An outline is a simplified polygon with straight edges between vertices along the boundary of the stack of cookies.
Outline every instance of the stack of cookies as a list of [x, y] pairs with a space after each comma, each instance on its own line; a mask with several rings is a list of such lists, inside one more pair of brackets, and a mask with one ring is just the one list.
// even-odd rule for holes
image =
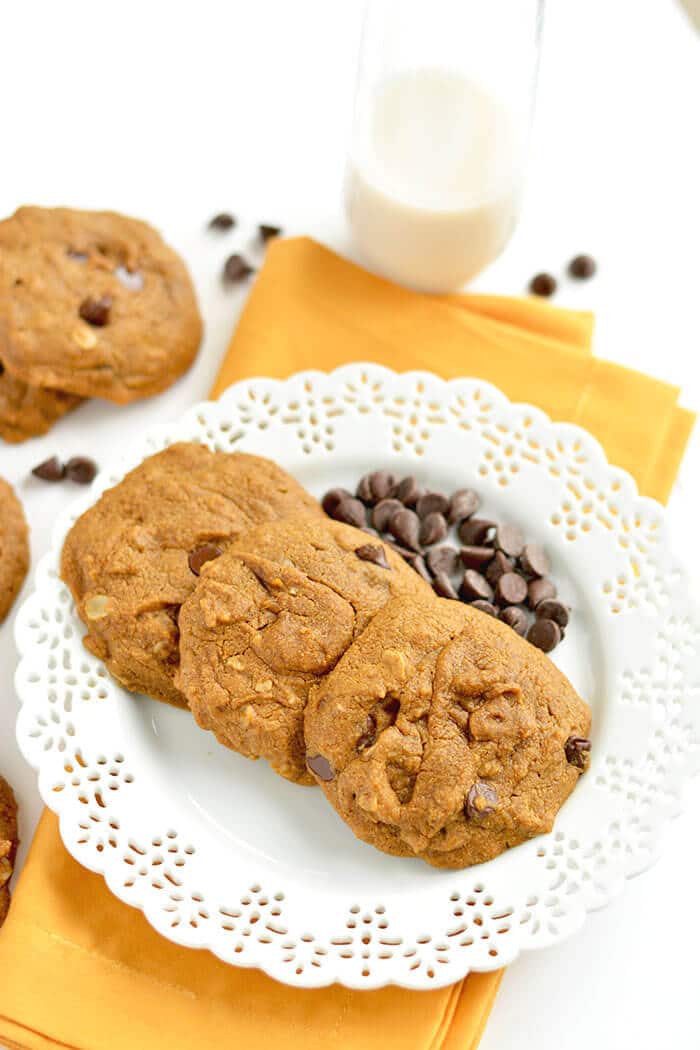
[[547, 656], [504, 623], [475, 608], [437, 596], [431, 587], [389, 544], [349, 524], [328, 519], [316, 501], [275, 464], [251, 455], [216, 452], [183, 442], [145, 460], [78, 520], [65, 541], [61, 568], [87, 629], [85, 643], [124, 687], [184, 707], [223, 744], [252, 759], [265, 757], [279, 774], [299, 784], [317, 784], [356, 836], [388, 853], [419, 858], [437, 867], [462, 867], [489, 859], [508, 848], [548, 829], [588, 763], [590, 710]]

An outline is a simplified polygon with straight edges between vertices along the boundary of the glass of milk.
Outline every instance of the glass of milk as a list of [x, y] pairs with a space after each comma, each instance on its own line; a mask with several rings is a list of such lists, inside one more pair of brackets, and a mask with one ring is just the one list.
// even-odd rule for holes
[[353, 129], [345, 189], [347, 217], [358, 247], [371, 269], [395, 281], [427, 292], [459, 289], [499, 255], [507, 243], [518, 219], [537, 73], [544, 0], [369, 0], [361, 49]]

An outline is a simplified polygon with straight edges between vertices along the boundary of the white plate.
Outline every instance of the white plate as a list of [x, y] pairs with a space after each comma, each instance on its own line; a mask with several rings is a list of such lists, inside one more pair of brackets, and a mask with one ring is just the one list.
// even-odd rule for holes
[[[180, 944], [210, 949], [226, 962], [259, 967], [279, 980], [305, 987], [339, 983], [370, 989], [392, 983], [414, 988], [433, 987], [510, 963], [521, 950], [558, 942], [655, 858], [663, 827], [678, 810], [684, 780], [698, 768], [700, 752], [700, 621], [689, 597], [686, 577], [669, 552], [663, 508], [639, 495], [629, 474], [608, 465], [597, 441], [575, 426], [554, 424], [535, 408], [512, 404], [495, 388], [474, 379], [445, 382], [424, 372], [399, 375], [373, 365], [351, 365], [328, 375], [311, 371], [284, 381], [257, 379], [235, 384], [219, 402], [199, 405], [175, 425], [156, 427], [99, 477], [89, 491], [55, 527], [52, 550], [37, 567], [36, 589], [17, 616], [19, 747], [39, 774], [39, 787], [45, 803], [59, 815], [63, 842], [81, 864], [104, 875], [113, 893], [142, 910], [157, 931]], [[594, 709], [592, 765], [557, 818], [555, 830], [478, 867], [458, 872], [435, 871], [421, 862], [385, 856], [355, 839], [316, 790], [290, 785], [266, 767], [224, 750], [184, 712], [123, 692], [81, 644], [83, 630], [57, 572], [62, 541], [72, 520], [143, 457], [181, 438], [263, 454], [277, 460], [316, 495], [382, 465], [448, 491], [471, 484], [482, 494], [484, 513], [521, 524], [530, 539], [546, 545], [561, 594], [576, 609], [566, 638], [554, 657]]]

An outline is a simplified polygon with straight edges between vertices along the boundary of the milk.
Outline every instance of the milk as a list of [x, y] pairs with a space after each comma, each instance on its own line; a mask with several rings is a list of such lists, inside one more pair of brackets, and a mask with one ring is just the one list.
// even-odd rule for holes
[[350, 157], [346, 186], [346, 209], [356, 242], [370, 266], [393, 280], [421, 290], [438, 291], [459, 288], [499, 255], [512, 233], [517, 217], [522, 160], [511, 117], [499, 101], [465, 77], [448, 71], [426, 69], [393, 75], [375, 88], [364, 107]]

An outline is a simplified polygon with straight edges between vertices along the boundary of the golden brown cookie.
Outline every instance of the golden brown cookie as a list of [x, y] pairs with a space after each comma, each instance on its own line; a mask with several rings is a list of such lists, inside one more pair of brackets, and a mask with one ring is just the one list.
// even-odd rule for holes
[[192, 363], [201, 341], [202, 327], [193, 285], [183, 262], [154, 229], [140, 221], [112, 213], [24, 207], [0, 224], [0, 345], [6, 370], [32, 386], [64, 391], [83, 397], [102, 397], [122, 404], [149, 396], [169, 387]]
[[199, 444], [180, 443], [146, 459], [80, 517], [67, 536], [62, 553], [62, 576], [73, 593], [79, 615], [89, 629], [83, 643], [104, 662], [112, 674], [125, 688], [182, 706], [187, 706], [174, 681], [178, 663], [178, 618], [181, 604], [193, 590], [202, 564], [261, 522], [304, 513], [323, 516], [319, 505], [294, 479], [270, 461], [251, 455], [214, 452]]
[[333, 670], [311, 693], [305, 716], [307, 763], [332, 804], [358, 837], [389, 854], [420, 857], [435, 867], [460, 868], [494, 858], [505, 849], [551, 829], [555, 816], [588, 762], [590, 710], [549, 658], [498, 620], [464, 605], [443, 599], [426, 604], [400, 597], [382, 609]]
[[353, 527], [330, 520], [290, 521], [261, 525], [232, 546], [225, 556], [206, 565], [192, 594], [183, 605], [180, 614], [181, 664], [178, 682], [199, 725], [214, 732], [221, 743], [251, 758], [267, 758], [275, 770], [292, 781], [314, 783], [304, 764], [303, 713], [310, 688], [331, 669], [378, 609], [397, 594], [422, 595], [426, 603], [431, 600], [432, 590], [392, 549]]
[[20, 443], [32, 437], [44, 434], [62, 417], [80, 404], [82, 399], [72, 394], [31, 386], [7, 372], [0, 360], [0, 438], [11, 443]]
[[0, 478], [0, 624], [4, 621], [25, 579], [29, 564], [29, 552], [28, 529], [22, 507], [12, 488], [7, 482]]
[[7, 915], [10, 902], [9, 881], [12, 875], [18, 842], [17, 805], [12, 790], [7, 782], [0, 775], [0, 927], [2, 926]]

